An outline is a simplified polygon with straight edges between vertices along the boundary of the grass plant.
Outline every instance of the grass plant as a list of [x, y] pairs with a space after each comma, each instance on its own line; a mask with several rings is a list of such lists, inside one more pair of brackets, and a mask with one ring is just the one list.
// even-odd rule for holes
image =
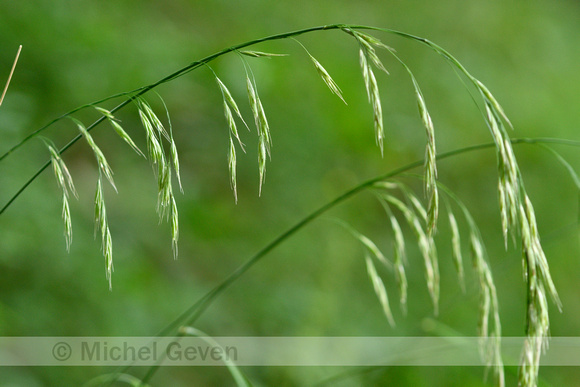
[[[390, 326], [396, 325], [385, 283], [391, 280], [377, 264], [381, 265], [396, 282], [399, 302], [404, 310], [409, 302], [407, 272], [416, 268], [409, 267], [407, 246], [411, 243], [417, 246], [423, 260], [425, 280], [435, 316], [438, 312], [440, 297], [440, 263], [437, 252], [439, 212], [446, 212], [451, 235], [452, 259], [461, 288], [465, 290], [465, 280], [462, 241], [467, 241], [480, 294], [478, 332], [482, 339], [482, 358], [493, 370], [495, 385], [504, 386], [505, 379], [501, 356], [501, 327], [499, 309], [500, 300], [488, 260], [482, 236], [474, 219], [460, 198], [438, 181], [438, 160], [493, 147], [497, 157], [499, 210], [501, 218], [501, 228], [507, 249], [510, 240], [521, 247], [527, 298], [525, 334], [527, 338], [522, 353], [519, 381], [522, 386], [537, 386], [541, 354], [547, 343], [550, 325], [548, 298], [561, 310], [561, 304], [540, 239], [534, 208], [526, 189], [513, 147], [519, 144], [540, 144], [546, 148], [549, 143], [578, 144], [555, 139], [511, 139], [507, 131], [512, 125], [500, 104], [486, 86], [469, 72], [461, 63], [442, 47], [426, 39], [395, 30], [356, 25], [333, 24], [274, 35], [232, 46], [188, 65], [152, 84], [81, 106], [55, 119], [26, 137], [0, 157], [0, 162], [7, 164], [9, 156], [58, 122], [68, 117], [75, 125], [79, 133], [60, 149], [45, 139], [50, 158], [0, 209], [0, 216], [43, 171], [51, 165], [63, 198], [62, 214], [66, 246], [69, 250], [72, 242], [72, 221], [68, 199], [76, 194], [73, 181], [62, 155], [81, 138], [85, 139], [96, 159], [98, 174], [94, 204], [96, 233], [100, 235], [108, 283], [112, 287], [114, 235], [110, 231], [103, 189], [104, 179], [117, 191], [112, 171], [104, 152], [90, 133], [106, 121], [133, 151], [150, 160], [157, 183], [157, 211], [160, 222], [166, 220], [170, 224], [173, 253], [177, 258], [179, 235], [179, 216], [173, 183], [183, 192], [178, 151], [168, 107], [162, 100], [166, 115], [161, 119], [147, 100], [160, 85], [173, 81], [197, 69], [207, 67], [212, 71], [222, 98], [226, 129], [228, 133], [227, 155], [230, 183], [234, 199], [238, 202], [237, 149], [245, 150], [239, 123], [249, 129], [238, 103], [242, 96], [235, 96], [209, 64], [230, 53], [237, 53], [242, 60], [248, 103], [257, 130], [259, 196], [265, 183], [266, 164], [273, 152], [272, 131], [258, 87], [261, 75], [252, 71], [249, 60], [264, 60], [286, 55], [253, 50], [254, 46], [269, 41], [292, 39], [302, 47], [318, 75], [329, 90], [346, 104], [346, 98], [341, 88], [325, 68], [297, 38], [302, 35], [324, 31], [340, 31], [356, 42], [362, 79], [371, 108], [375, 140], [381, 155], [385, 152], [386, 135], [378, 75], [389, 75], [380, 53], [384, 52], [409, 75], [417, 103], [420, 121], [425, 131], [425, 158], [363, 182], [315, 210], [273, 240], [205, 295], [200, 298], [159, 335], [205, 335], [194, 327], [196, 321], [222, 292], [274, 249], [321, 215], [363, 191], [372, 191], [382, 206], [388, 219], [393, 243], [393, 254], [384, 254], [374, 241], [343, 222], [339, 221], [364, 247], [364, 261], [371, 285]], [[473, 95], [493, 142], [441, 153], [437, 152], [435, 126], [419, 83], [411, 69], [395, 50], [370, 33], [402, 37], [427, 47], [453, 67]], [[133, 105], [142, 125], [147, 151], [142, 152], [116, 118], [117, 112]], [[402, 182], [405, 173], [423, 166], [424, 195], [418, 194]], [[86, 127], [76, 115], [79, 111], [93, 108], [101, 117]], [[247, 385], [247, 381], [233, 363], [227, 365], [238, 385]], [[557, 159], [564, 165], [580, 188], [574, 169], [556, 152]], [[148, 383], [158, 368], [153, 366], [140, 382]], [[462, 214], [468, 230], [460, 229], [455, 213]], [[110, 110], [102, 107], [111, 101], [122, 99]], [[440, 191], [446, 204], [440, 208]], [[117, 375], [127, 375], [128, 369], [123, 369]]]

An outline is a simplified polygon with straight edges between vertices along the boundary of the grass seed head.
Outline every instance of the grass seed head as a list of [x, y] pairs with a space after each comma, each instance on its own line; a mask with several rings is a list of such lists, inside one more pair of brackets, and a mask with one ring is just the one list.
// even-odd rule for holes
[[228, 163], [230, 179], [230, 184], [234, 194], [236, 204], [238, 199], [237, 190], [236, 164], [236, 154], [234, 142], [232, 137], [230, 135], [229, 139], [230, 139], [228, 155]]
[[319, 75], [331, 91], [333, 93], [339, 97], [345, 104], [347, 104], [342, 94], [342, 90], [340, 88], [327, 71], [320, 63], [319, 61], [315, 59], [312, 55], [309, 54], [310, 57]]
[[117, 189], [113, 179], [113, 172], [108, 163], [104, 155], [88, 131], [83, 124], [79, 121], [73, 118], [71, 118], [77, 125], [77, 127], [81, 133], [85, 138], [87, 142], [91, 148], [97, 160], [99, 168], [112, 186], [117, 192]]
[[105, 116], [110, 123], [113, 127], [116, 132], [135, 152], [144, 157], [145, 157], [144, 153], [137, 146], [132, 139], [126, 132], [119, 123], [117, 119], [115, 118], [111, 112], [101, 107], [95, 106], [95, 109]]
[[465, 293], [465, 283], [464, 276], [463, 261], [461, 249], [461, 244], [459, 228], [454, 214], [449, 209], [448, 215], [452, 238], [452, 254], [453, 260], [457, 273], [459, 280], [460, 286]]
[[365, 257], [367, 271], [373, 285], [374, 290], [377, 296], [378, 297], [384, 313], [391, 327], [395, 327], [395, 323], [389, 303], [388, 296], [386, 289], [383, 282], [378, 273], [368, 253]]
[[178, 210], [174, 195], [171, 198], [171, 225], [172, 245], [173, 255], [176, 260], [178, 256], [178, 251], [179, 229], [179, 221]]
[[97, 181], [97, 187], [95, 197], [95, 234], [98, 229], [101, 235], [102, 250], [105, 257], [106, 265], [106, 277], [109, 282], [109, 288], [112, 288], [113, 257], [112, 239], [108, 223], [108, 222], [101, 178], [100, 175]]
[[72, 243], [72, 221], [68, 199], [67, 195], [63, 190], [63, 197], [62, 216], [64, 223], [64, 232], [66, 245], [66, 249], [70, 252], [70, 247]]

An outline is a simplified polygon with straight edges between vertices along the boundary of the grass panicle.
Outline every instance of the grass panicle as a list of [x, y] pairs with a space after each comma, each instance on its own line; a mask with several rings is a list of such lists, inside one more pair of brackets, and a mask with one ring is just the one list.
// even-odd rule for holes
[[519, 376], [519, 384], [523, 386], [536, 386], [537, 382], [542, 348], [547, 341], [549, 330], [549, 317], [547, 301], [547, 292], [560, 309], [561, 305], [554, 285], [550, 276], [546, 258], [538, 235], [533, 207], [528, 197], [510, 139], [504, 123], [513, 128], [502, 107], [487, 87], [473, 76], [450, 54], [434, 43], [425, 43], [440, 54], [463, 74], [467, 76], [479, 92], [483, 101], [485, 119], [496, 146], [498, 173], [498, 191], [502, 230], [507, 250], [509, 235], [514, 241], [519, 237], [522, 246], [524, 275], [527, 285], [527, 298], [526, 341], [524, 346]]
[[503, 110], [491, 93], [481, 82], [477, 81], [476, 84], [484, 100], [487, 122], [497, 147], [499, 180], [498, 185], [500, 208], [504, 238], [507, 247], [508, 234], [515, 240], [519, 231], [523, 254], [522, 258], [524, 275], [527, 285], [527, 301], [526, 336], [519, 375], [519, 383], [523, 386], [536, 386], [537, 382], [542, 350], [547, 343], [550, 323], [547, 297], [548, 293], [561, 311], [561, 303], [550, 274], [546, 257], [541, 244], [536, 222], [533, 206], [526, 191], [509, 136], [504, 125], [504, 121], [511, 126]]
[[[177, 208], [172, 185], [172, 175], [181, 184], [178, 154], [168, 113], [169, 132], [142, 96], [160, 85], [178, 78], [230, 52], [236, 52], [244, 57], [270, 58], [284, 55], [246, 49], [260, 42], [290, 38], [309, 32], [327, 30], [341, 30], [351, 35], [358, 43], [360, 65], [368, 99], [373, 109], [375, 139], [383, 155], [384, 131], [382, 104], [375, 69], [388, 73], [377, 53], [378, 49], [385, 49], [395, 56], [409, 73], [413, 82], [421, 119], [427, 134], [424, 183], [427, 202], [426, 210], [416, 196], [402, 189], [405, 202], [384, 191], [380, 196], [390, 218], [394, 236], [395, 254], [394, 262], [400, 289], [404, 278], [404, 241], [402, 233], [391, 208], [402, 214], [417, 237], [418, 245], [424, 259], [427, 286], [436, 311], [439, 294], [439, 271], [434, 239], [439, 209], [435, 137], [433, 123], [417, 81], [405, 63], [387, 46], [378, 39], [360, 31], [365, 30], [382, 31], [423, 44], [433, 50], [454, 67], [459, 75], [467, 77], [482, 99], [477, 102], [496, 147], [498, 175], [498, 192], [502, 231], [507, 249], [509, 238], [522, 247], [522, 262], [528, 297], [526, 330], [527, 338], [523, 352], [519, 378], [522, 386], [533, 386], [537, 384], [541, 352], [547, 342], [549, 327], [548, 297], [561, 309], [561, 304], [548, 267], [548, 262], [541, 244], [533, 206], [526, 191], [508, 132], [513, 127], [499, 102], [485, 85], [473, 76], [450, 53], [429, 40], [398, 31], [364, 26], [334, 24], [274, 35], [233, 46], [188, 65], [150, 85], [82, 106], [64, 114], [28, 136], [1, 156], [0, 161], [53, 124], [68, 117], [76, 123], [80, 134], [58, 152], [50, 146], [51, 159], [0, 209], [0, 215], [51, 163], [63, 196], [62, 214], [65, 225], [65, 237], [68, 249], [72, 239], [69, 199], [70, 193], [76, 195], [72, 181], [60, 154], [81, 138], [85, 138], [97, 160], [99, 172], [95, 197], [95, 214], [96, 226], [101, 236], [110, 287], [113, 268], [111, 238], [103, 195], [102, 179], [107, 179], [114, 188], [113, 173], [103, 153], [89, 133], [94, 127], [107, 120], [120, 137], [139, 154], [143, 154], [114, 116], [118, 110], [135, 101], [146, 133], [148, 158], [154, 167], [158, 185], [158, 212], [161, 220], [171, 218], [173, 248], [176, 255], [179, 231]], [[484, 353], [489, 365], [501, 362], [498, 349], [501, 335], [496, 291], [481, 237], [473, 220], [462, 206], [470, 230], [469, 240], [474, 268], [477, 274], [481, 297], [479, 327], [480, 334], [493, 340]], [[267, 158], [271, 156], [272, 141], [269, 126], [253, 75], [244, 61], [250, 106], [258, 132], [258, 160], [260, 179], [259, 194], [264, 182]], [[232, 188], [237, 201], [235, 138], [244, 150], [235, 122], [234, 112], [246, 125], [231, 94], [218, 77], [217, 81], [224, 99], [224, 111], [230, 131], [228, 158]], [[449, 211], [453, 257], [461, 282], [461, 241], [455, 216]], [[369, 239], [361, 235], [358, 239], [367, 247], [367, 268], [372, 279], [373, 258], [392, 266]], [[344, 101], [340, 88], [322, 65], [308, 52], [318, 73], [330, 90]], [[94, 106], [103, 116], [88, 127], [71, 116], [76, 112]], [[119, 96], [127, 99], [110, 111], [96, 106]], [[384, 307], [378, 279], [384, 288], [382, 281], [377, 274], [373, 283]], [[497, 368], [496, 374], [503, 385], [503, 368]], [[579, 180], [572, 168], [568, 166], [578, 186]], [[296, 227], [283, 236], [281, 240], [301, 227]], [[164, 148], [164, 140], [169, 144], [168, 153]]]

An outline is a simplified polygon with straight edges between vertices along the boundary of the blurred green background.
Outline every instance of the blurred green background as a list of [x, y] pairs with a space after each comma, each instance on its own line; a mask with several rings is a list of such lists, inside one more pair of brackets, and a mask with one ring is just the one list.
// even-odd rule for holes
[[[312, 211], [354, 185], [423, 157], [425, 139], [408, 75], [391, 57], [381, 56], [392, 75], [378, 74], [386, 127], [385, 158], [374, 144], [372, 111], [366, 99], [354, 41], [343, 33], [329, 30], [298, 38], [327, 69], [343, 90], [348, 107], [328, 91], [302, 49], [289, 39], [255, 46], [256, 50], [291, 54], [283, 58], [249, 59], [272, 131], [273, 149], [262, 194], [259, 198], [255, 133], [241, 132], [248, 154], [238, 153], [238, 205], [230, 191], [226, 156], [228, 141], [221, 96], [210, 70], [202, 68], [157, 89], [168, 105], [181, 158], [184, 195], [177, 194], [181, 234], [178, 261], [172, 258], [169, 225], [159, 223], [155, 212], [156, 182], [148, 163], [131, 152], [105, 124], [92, 133], [113, 167], [119, 194], [107, 187], [105, 194], [114, 248], [113, 290], [109, 292], [99, 241], [93, 238], [93, 201], [97, 172], [92, 153], [81, 141], [64, 155], [81, 198], [71, 203], [74, 239], [70, 254], [65, 249], [60, 213], [61, 195], [49, 169], [0, 217], [0, 336], [152, 336], [271, 240]], [[446, 48], [494, 92], [515, 126], [514, 137], [557, 137], [580, 140], [580, 71], [580, 4], [576, 1], [358, 1], [141, 1], [0, 1], [0, 84], [4, 84], [19, 43], [25, 47], [0, 114], [0, 154], [52, 119], [80, 105], [147, 85], [198, 59], [235, 44], [264, 36], [323, 24], [352, 23], [391, 28], [428, 38]], [[397, 303], [395, 282], [387, 283], [397, 327], [388, 326], [366, 274], [362, 249], [331, 217], [343, 219], [374, 240], [391, 257], [392, 240], [386, 216], [372, 195], [364, 192], [303, 229], [266, 257], [217, 300], [195, 326], [213, 336], [373, 336], [476, 335], [478, 292], [465, 247], [467, 291], [462, 294], [450, 259], [449, 232], [443, 215], [438, 237], [442, 287], [440, 315], [433, 320], [420, 257], [409, 234], [409, 303], [406, 317]], [[580, 305], [577, 284], [580, 273], [577, 230], [578, 194], [566, 170], [547, 152], [538, 147], [518, 146], [516, 151], [537, 215], [542, 239], [564, 307], [561, 314], [551, 305], [552, 336], [577, 336], [580, 331]], [[463, 199], [482, 229], [498, 291], [504, 336], [524, 335], [525, 293], [518, 248], [503, 249], [497, 201], [494, 151], [480, 151], [439, 162], [440, 180]], [[439, 152], [491, 141], [480, 114], [464, 86], [441, 58], [421, 45], [383, 33], [374, 34], [395, 49], [416, 74], [433, 117]], [[411, 385], [416, 386], [485, 385], [483, 368], [393, 367], [365, 370], [334, 381], [332, 385]], [[0, 386], [79, 385], [112, 369], [94, 368], [3, 368]], [[41, 140], [35, 139], [0, 164], [0, 199], [2, 206], [49, 156]], [[344, 371], [337, 368], [243, 368], [255, 385], [311, 385]], [[233, 385], [226, 368], [162, 368], [151, 382], [153, 386]], [[248, 122], [252, 122], [245, 92], [243, 67], [237, 55], [226, 55], [211, 66], [228, 85]], [[573, 385], [580, 374], [576, 368], [542, 368], [542, 385]], [[134, 107], [128, 107], [118, 114], [125, 128], [144, 150], [144, 136]], [[64, 120], [43, 134], [61, 147], [76, 134], [74, 125]], [[577, 148], [557, 148], [575, 168], [580, 164]], [[507, 384], [516, 385], [517, 368], [507, 368]], [[97, 115], [89, 110], [75, 115], [87, 124]], [[405, 179], [420, 194], [421, 182]], [[156, 96], [149, 96], [157, 110]]]

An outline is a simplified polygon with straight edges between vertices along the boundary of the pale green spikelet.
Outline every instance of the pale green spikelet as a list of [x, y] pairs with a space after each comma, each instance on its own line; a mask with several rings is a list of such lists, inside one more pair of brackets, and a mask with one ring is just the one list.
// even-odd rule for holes
[[179, 221], [178, 210], [174, 195], [171, 198], [171, 225], [172, 245], [173, 255], [176, 260], [178, 256], [178, 251], [179, 229]]
[[381, 156], [383, 153], [383, 147], [384, 133], [382, 109], [379, 90], [375, 75], [372, 69], [368, 63], [368, 61], [363, 49], [360, 49], [359, 54], [361, 68], [369, 102], [371, 103], [373, 109], [373, 113], [375, 133], [375, 140], [381, 151]]
[[68, 192], [70, 192], [76, 197], [78, 197], [76, 190], [74, 186], [73, 180], [68, 169], [66, 165], [62, 159], [58, 151], [50, 144], [46, 143], [48, 149], [50, 153], [52, 166], [59, 185], [63, 191], [68, 195]]
[[[479, 280], [480, 296], [478, 329], [481, 340], [481, 355], [487, 367], [492, 367], [496, 376], [497, 384], [503, 387], [504, 383], [504, 378], [503, 362], [501, 356], [501, 327], [499, 315], [499, 309], [496, 289], [489, 266], [485, 258], [483, 244], [474, 223], [471, 222], [470, 243], [474, 268]], [[492, 319], [490, 323], [490, 316]]]
[[[369, 63], [369, 54], [373, 63], [376, 59], [380, 65], [379, 69], [386, 71], [377, 56], [373, 48], [370, 52], [368, 49], [369, 43], [360, 38], [356, 34], [354, 35], [360, 43], [359, 54], [359, 61], [362, 72], [368, 99], [373, 109], [375, 136], [376, 142], [381, 151], [381, 156], [383, 153], [383, 142], [384, 138], [383, 115], [379, 90], [375, 75]], [[378, 65], [376, 61], [374, 65]]]
[[309, 55], [318, 73], [322, 79], [331, 91], [336, 95], [346, 104], [347, 104], [342, 94], [342, 90], [340, 88], [327, 71], [320, 63], [319, 61], [315, 59], [310, 53]]
[[376, 142], [381, 151], [381, 156], [383, 153], [383, 146], [384, 136], [383, 117], [379, 90], [375, 75], [369, 63], [369, 59], [379, 69], [387, 74], [388, 72], [376, 54], [374, 47], [382, 47], [392, 51], [389, 47], [383, 44], [377, 39], [373, 37], [348, 28], [343, 28], [344, 31], [355, 37], [359, 45], [359, 60], [367, 93], [368, 98], [372, 106], [373, 110], [375, 133]]
[[424, 97], [414, 76], [412, 76], [413, 83], [415, 88], [420, 115], [427, 134], [427, 142], [425, 154], [425, 191], [428, 198], [428, 225], [427, 229], [429, 234], [435, 233], [438, 214], [438, 194], [436, 181], [437, 177], [436, 155], [437, 156], [435, 141], [435, 134], [432, 120], [425, 103]]
[[258, 147], [258, 157], [259, 173], [260, 177], [259, 182], [259, 194], [260, 196], [265, 176], [266, 168], [266, 159], [270, 154], [271, 140], [268, 122], [266, 118], [264, 110], [258, 94], [247, 72], [246, 75], [246, 82], [250, 106], [253, 114], [258, 133], [258, 138], [259, 142]]
[[181, 181], [180, 172], [180, 166], [178, 154], [176, 145], [174, 140], [172, 136], [171, 138], [170, 153], [172, 160], [172, 162], [175, 173], [179, 187], [180, 190], [183, 194], [183, 189]]
[[161, 221], [168, 218], [171, 212], [170, 208], [173, 196], [173, 193], [171, 181], [171, 169], [167, 163], [166, 163], [160, 172], [161, 172], [158, 178], [158, 194], [157, 211], [159, 215]]
[[67, 195], [64, 191], [63, 194], [63, 199], [62, 216], [64, 223], [64, 231], [66, 246], [67, 251], [70, 251], [70, 247], [72, 243], [72, 220]]
[[330, 91], [336, 95], [346, 104], [347, 104], [344, 98], [343, 99], [342, 91], [338, 85], [330, 75], [326, 69], [320, 63], [315, 57], [311, 55], [304, 45], [297, 40], [293, 39], [295, 41], [304, 49], [310, 58], [314, 65], [319, 75], [324, 82], [330, 90]]
[[225, 84], [216, 76], [216, 80], [220, 88], [223, 97], [224, 111], [228, 125], [233, 136], [237, 139], [240, 146], [245, 153], [244, 146], [241, 140], [238, 133], [237, 128], [231, 109], [233, 109], [236, 114], [247, 128], [249, 128], [242, 116], [238, 106]]
[[151, 122], [146, 114], [142, 109], [137, 109], [142, 123], [146, 133], [147, 144], [148, 154], [150, 161], [154, 164], [160, 163], [163, 157], [164, 152], [161, 144]]
[[271, 155], [270, 152], [272, 142], [268, 123], [263, 106], [258, 96], [257, 100], [258, 106], [258, 112], [260, 119], [261, 126], [260, 129], [260, 135], [263, 136], [266, 144], [266, 148], [269, 156]]
[[95, 198], [95, 231], [99, 230], [101, 237], [102, 249], [106, 264], [106, 277], [109, 283], [109, 287], [111, 290], [112, 286], [113, 257], [112, 239], [108, 223], [101, 176], [98, 177]]
[[448, 215], [452, 238], [452, 254], [454, 265], [456, 269], [461, 288], [465, 293], [465, 281], [464, 276], [463, 261], [461, 249], [461, 241], [460, 236], [459, 229], [454, 213], [450, 210], [448, 210]]
[[236, 164], [236, 152], [234, 142], [232, 136], [228, 137], [230, 139], [228, 155], [228, 163], [230, 179], [230, 184], [234, 194], [236, 204], [238, 199], [237, 190]]
[[427, 234], [424, 230], [419, 217], [413, 210], [397, 198], [389, 194], [380, 194], [384, 200], [392, 204], [401, 211], [410, 227], [414, 232], [418, 240], [418, 245], [424, 260], [426, 277], [428, 290], [433, 303], [435, 316], [438, 312], [439, 290], [439, 272], [437, 254], [435, 243], [432, 237]]
[[260, 197], [263, 184], [265, 177], [266, 169], [267, 147], [266, 141], [263, 136], [259, 136], [258, 153], [259, 175], [259, 193]]
[[375, 48], [376, 47], [384, 48], [394, 53], [393, 49], [385, 45], [378, 39], [369, 35], [354, 30], [346, 29], [347, 32], [356, 38], [356, 39], [360, 45], [362, 51], [364, 51], [364, 55], [371, 60], [376, 67], [387, 74], [388, 72], [376, 53]]
[[397, 281], [400, 299], [400, 303], [404, 313], [406, 313], [406, 304], [407, 300], [408, 284], [406, 276], [405, 267], [406, 259], [405, 242], [402, 230], [397, 219], [385, 200], [382, 200], [379, 196], [379, 199], [389, 218], [394, 236], [394, 266], [396, 279]]
[[527, 330], [527, 336], [525, 340], [519, 377], [520, 384], [526, 386], [535, 386], [537, 382], [540, 358], [547, 345], [549, 334], [549, 312], [547, 300], [547, 292], [561, 311], [561, 303], [550, 274], [548, 264], [540, 242], [533, 207], [528, 196], [524, 194], [524, 201], [520, 210], [524, 272], [528, 287]]
[[370, 256], [367, 253], [365, 256], [365, 260], [367, 268], [367, 271], [373, 285], [374, 290], [379, 300], [382, 307], [384, 313], [391, 327], [395, 327], [395, 323], [389, 303], [388, 296], [386, 289], [382, 280], [378, 274]]
[[[173, 130], [170, 116], [169, 111], [165, 102], [161, 96], [157, 94], [162, 103], [166, 114], [167, 120], [169, 127], [168, 138], [167, 136], [167, 132], [164, 128], [159, 119], [156, 119], [158, 126], [162, 129], [157, 129], [162, 133], [163, 133], [167, 140], [170, 144], [170, 152], [171, 160], [177, 181], [181, 192], [183, 193], [183, 189], [181, 179], [180, 170], [180, 166], [176, 143], [173, 134]], [[151, 112], [150, 114], [154, 114], [150, 108]]]
[[381, 262], [387, 267], [392, 267], [392, 265], [385, 257], [381, 251], [372, 240], [365, 236], [355, 231], [355, 235], [362, 244], [367, 248], [369, 252], [371, 252], [375, 258]]
[[161, 121], [157, 116], [150, 106], [149, 103], [142, 98], [139, 98], [138, 101], [139, 107], [146, 115], [150, 121], [152, 125], [167, 141], [171, 141], [171, 137], [165, 128], [165, 127]]
[[53, 146], [45, 142], [46, 145], [50, 153], [51, 162], [57, 182], [61, 189], [63, 198], [62, 211], [61, 210], [64, 226], [64, 232], [67, 251], [70, 251], [70, 247], [72, 243], [72, 220], [70, 212], [70, 208], [68, 200], [69, 192], [72, 192], [75, 197], [77, 197], [77, 195], [72, 178], [66, 166], [59, 153], [55, 150]]
[[112, 126], [116, 132], [135, 152], [144, 157], [145, 157], [144, 153], [139, 149], [132, 139], [121, 126], [118, 121], [111, 112], [101, 107], [95, 106], [95, 109], [104, 115]]
[[511, 128], [513, 126], [499, 103], [489, 90], [483, 83], [478, 80], [474, 80], [476, 85], [483, 95], [486, 100], [490, 102], [493, 107], [508, 124]]
[[255, 58], [264, 57], [268, 58], [275, 57], [281, 57], [288, 56], [288, 54], [284, 54], [270, 53], [258, 51], [247, 50], [245, 51], [239, 51], [239, 53], [250, 57], [257, 57]]
[[388, 261], [381, 251], [372, 240], [364, 235], [357, 231], [347, 223], [342, 221], [337, 220], [337, 223], [343, 227], [365, 247], [368, 253], [369, 253], [386, 267], [389, 269], [392, 269], [392, 262]]
[[83, 124], [78, 120], [74, 118], [68, 117], [75, 122], [78, 128], [81, 133], [85, 138], [88, 144], [91, 148], [97, 160], [99, 168], [112, 186], [117, 191], [113, 178], [113, 172], [100, 148], [99, 148], [94, 140]]

